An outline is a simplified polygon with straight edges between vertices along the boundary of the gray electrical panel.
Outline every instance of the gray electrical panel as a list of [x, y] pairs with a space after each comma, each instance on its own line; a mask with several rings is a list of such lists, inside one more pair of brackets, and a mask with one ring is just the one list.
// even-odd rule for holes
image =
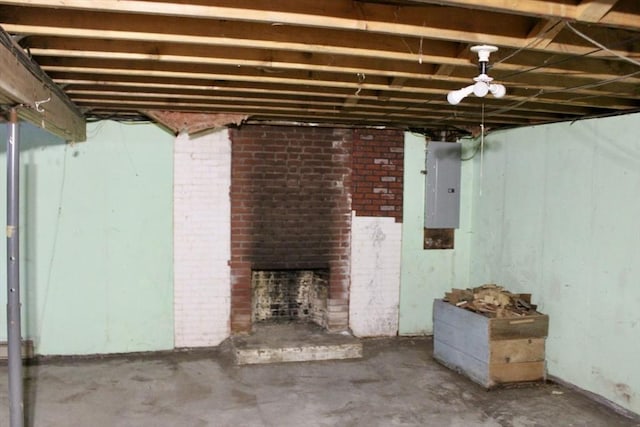
[[445, 228], [459, 228], [460, 202], [461, 160], [461, 144], [448, 142], [432, 142], [427, 143], [426, 159], [425, 227], [438, 229]]

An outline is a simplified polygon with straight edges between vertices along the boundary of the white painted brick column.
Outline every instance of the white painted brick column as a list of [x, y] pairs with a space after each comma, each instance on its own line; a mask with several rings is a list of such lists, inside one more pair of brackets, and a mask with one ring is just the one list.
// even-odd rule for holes
[[398, 329], [401, 259], [401, 246], [402, 224], [395, 222], [394, 218], [382, 217], [370, 217], [356, 216], [354, 211], [352, 215], [351, 272], [351, 283], [349, 313], [350, 327], [354, 334], [361, 337], [372, 336], [396, 336]]
[[230, 218], [231, 144], [227, 128], [194, 138], [182, 133], [176, 138], [174, 152], [174, 292], [175, 344], [176, 348], [185, 347], [216, 346], [229, 336], [230, 302]]

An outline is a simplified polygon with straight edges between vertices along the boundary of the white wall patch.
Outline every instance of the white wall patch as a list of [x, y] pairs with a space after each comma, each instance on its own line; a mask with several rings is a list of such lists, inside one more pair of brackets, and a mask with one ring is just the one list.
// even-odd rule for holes
[[366, 217], [356, 216], [354, 211], [352, 217], [350, 316], [350, 327], [355, 336], [395, 336], [398, 331], [399, 298], [402, 224], [396, 223], [394, 218], [378, 217]]

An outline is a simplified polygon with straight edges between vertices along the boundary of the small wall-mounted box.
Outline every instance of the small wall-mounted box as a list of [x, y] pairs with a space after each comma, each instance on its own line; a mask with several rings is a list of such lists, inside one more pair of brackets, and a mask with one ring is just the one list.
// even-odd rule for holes
[[534, 315], [512, 318], [492, 318], [457, 307], [440, 299], [435, 299], [433, 309], [434, 333], [434, 358], [444, 365], [466, 375], [472, 380], [486, 388], [490, 388], [502, 384], [540, 381], [546, 378], [545, 361], [545, 339], [548, 333], [548, 315]]

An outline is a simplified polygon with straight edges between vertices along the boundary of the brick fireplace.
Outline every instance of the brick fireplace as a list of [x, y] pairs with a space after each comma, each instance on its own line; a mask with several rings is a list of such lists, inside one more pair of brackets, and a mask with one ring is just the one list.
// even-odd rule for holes
[[328, 128], [244, 125], [238, 129], [226, 129], [191, 137], [182, 133], [176, 140], [174, 159], [174, 306], [176, 347], [216, 346], [232, 334], [251, 331], [253, 307], [251, 277], [259, 271], [321, 271], [326, 288], [326, 303], [319, 305], [326, 314], [317, 317], [332, 330], [349, 329], [357, 336], [390, 336], [398, 333], [398, 316], [402, 227], [403, 159], [404, 133], [397, 129]]
[[252, 272], [262, 270], [311, 270], [324, 269], [328, 271], [328, 287], [326, 328], [330, 330], [343, 330], [348, 328], [348, 309], [351, 196], [351, 131], [347, 129], [304, 127], [245, 126], [231, 131], [232, 147], [231, 220], [231, 332], [250, 332], [252, 325], [252, 303], [251, 280]]
[[325, 327], [327, 323], [328, 270], [253, 270], [251, 282], [252, 290], [252, 323], [266, 322], [275, 323], [310, 322]]
[[402, 212], [402, 155], [403, 133], [396, 130], [364, 130], [341, 128], [270, 126], [243, 126], [230, 131], [231, 147], [231, 255], [230, 259], [231, 281], [231, 303], [230, 324], [232, 333], [246, 333], [251, 331], [255, 318], [252, 277], [261, 272], [286, 271], [325, 271], [327, 279], [326, 312], [322, 321], [324, 327], [332, 332], [349, 329], [349, 310], [351, 266], [352, 212], [368, 217], [386, 217], [400, 221]]

